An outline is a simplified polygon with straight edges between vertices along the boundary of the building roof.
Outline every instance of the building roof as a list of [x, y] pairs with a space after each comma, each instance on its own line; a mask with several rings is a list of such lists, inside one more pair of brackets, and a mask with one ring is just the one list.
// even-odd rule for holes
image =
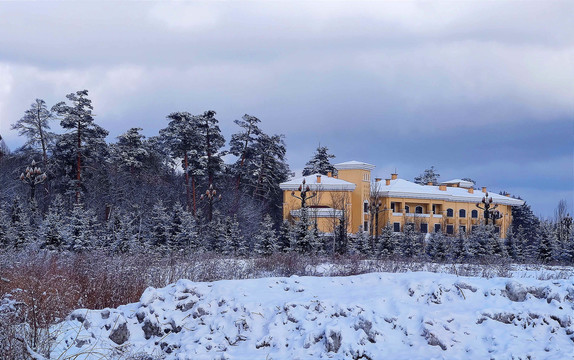
[[375, 165], [370, 164], [353, 160], [354, 161], [349, 161], [336, 164], [334, 164], [334, 167], [338, 170], [356, 169], [369, 170], [373, 170], [375, 167]]
[[[485, 194], [479, 190], [469, 194], [469, 189], [458, 187], [446, 187], [446, 190], [439, 190], [439, 186], [421, 185], [402, 179], [390, 180], [390, 186], [383, 183], [378, 183], [378, 195], [385, 197], [396, 197], [420, 199], [430, 199], [443, 200], [457, 202], [467, 202], [480, 203]], [[489, 197], [492, 197], [494, 203], [504, 205], [519, 206], [524, 204], [523, 200], [513, 198], [493, 193], [488, 193]]]
[[474, 186], [474, 183], [470, 181], [459, 179], [452, 179], [454, 180], [445, 181], [440, 183], [440, 185], [449, 185], [458, 184], [459, 187], [466, 188], [470, 188]]
[[[327, 176], [316, 173], [311, 175], [306, 176], [292, 179], [279, 185], [282, 190], [298, 190], [304, 179], [306, 184], [313, 191], [352, 191], [356, 188], [355, 184], [350, 182], [332, 177]], [[317, 181], [317, 175], [321, 175], [321, 181], [319, 184]]]

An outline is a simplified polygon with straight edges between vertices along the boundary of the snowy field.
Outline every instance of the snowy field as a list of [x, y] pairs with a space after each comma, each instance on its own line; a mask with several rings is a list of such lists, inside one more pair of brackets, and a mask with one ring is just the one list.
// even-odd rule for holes
[[162, 289], [148, 288], [137, 302], [114, 309], [74, 311], [65, 322], [51, 329], [58, 338], [50, 358], [99, 359], [139, 357], [165, 359], [568, 359], [574, 358], [574, 276], [554, 276], [546, 274], [549, 280], [540, 279], [540, 274], [519, 269], [513, 278], [464, 277], [451, 274], [429, 272], [375, 273], [343, 277], [279, 277], [243, 280], [228, 280], [201, 283], [181, 280]]

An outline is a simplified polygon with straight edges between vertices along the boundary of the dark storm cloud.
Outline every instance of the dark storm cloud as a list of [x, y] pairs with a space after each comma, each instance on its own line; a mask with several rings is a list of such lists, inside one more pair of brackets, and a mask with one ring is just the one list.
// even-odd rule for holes
[[574, 6], [571, 2], [330, 2], [63, 2], [0, 2], [0, 132], [13, 149], [21, 142], [7, 127], [19, 118], [37, 96], [53, 104], [72, 91], [87, 88], [94, 103], [98, 123], [111, 131], [110, 140], [131, 127], [140, 126], [149, 137], [165, 126], [165, 116], [173, 111], [186, 110], [196, 113], [209, 109], [216, 110], [227, 138], [235, 129], [232, 121], [247, 113], [261, 117], [265, 131], [286, 134], [289, 161], [294, 169], [301, 169], [319, 143], [329, 146], [341, 161], [353, 159], [374, 163], [383, 177], [396, 167], [404, 178], [411, 179], [432, 164], [439, 168], [444, 178], [469, 176], [483, 184], [505, 190], [513, 187], [543, 213], [550, 215], [557, 201], [565, 197], [573, 208], [573, 141], [574, 87], [574, 22], [570, 21]]

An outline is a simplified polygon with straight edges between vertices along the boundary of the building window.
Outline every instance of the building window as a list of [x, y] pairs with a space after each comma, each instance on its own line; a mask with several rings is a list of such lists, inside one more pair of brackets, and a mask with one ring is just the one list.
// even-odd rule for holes
[[420, 226], [420, 232], [423, 233], [427, 233], [428, 231], [428, 224], [424, 223], [423, 222]]
[[478, 218], [478, 211], [476, 210], [472, 210], [471, 213], [471, 217], [474, 219]]
[[459, 212], [459, 217], [461, 218], [465, 218], [466, 216], [466, 210], [464, 209], [460, 209]]
[[447, 225], [447, 234], [451, 234], [450, 235], [454, 234], [454, 226], [452, 225]]
[[369, 230], [368, 227], [369, 223], [368, 225], [368, 221], [364, 221], [363, 228], [364, 231], [368, 231]]
[[423, 213], [423, 209], [422, 206], [416, 206], [415, 211], [416, 214], [421, 214]]
[[395, 202], [391, 202], [391, 208], [392, 212], [396, 212], [396, 208], [395, 204], [396, 204]]
[[466, 234], [466, 226], [462, 225], [460, 226], [459, 227], [459, 233], [462, 234]]
[[449, 209], [451, 208], [447, 209], [447, 217], [452, 217], [454, 216], [454, 212], [453, 209]]
[[471, 232], [474, 233], [478, 227], [477, 225], [473, 225], [471, 228]]
[[495, 226], [494, 229], [494, 233], [499, 234], [500, 232], [500, 228], [499, 226]]
[[405, 205], [405, 213], [410, 213], [410, 207], [407, 205]]
[[363, 208], [364, 213], [368, 213], [368, 202], [364, 202], [364, 210]]
[[441, 231], [441, 224], [435, 224], [434, 227], [434, 232], [436, 233], [440, 233]]
[[393, 225], [393, 231], [396, 232], [400, 232], [400, 223], [398, 222], [394, 222]]
[[432, 213], [435, 214], [436, 214], [436, 205], [433, 204], [432, 207]]

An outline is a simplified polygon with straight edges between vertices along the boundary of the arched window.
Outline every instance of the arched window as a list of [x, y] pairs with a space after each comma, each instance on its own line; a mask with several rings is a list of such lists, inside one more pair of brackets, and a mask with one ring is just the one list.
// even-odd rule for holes
[[454, 212], [453, 209], [449, 209], [451, 208], [447, 209], [447, 217], [452, 217], [454, 216]]
[[459, 212], [459, 217], [461, 218], [465, 218], [466, 216], [466, 210], [464, 209], [460, 209]]
[[472, 210], [471, 213], [471, 217], [474, 218], [478, 218], [478, 211], [476, 210]]
[[423, 209], [422, 206], [416, 206], [415, 211], [416, 214], [421, 214], [423, 213]]
[[410, 213], [410, 207], [407, 205], [405, 205], [405, 213]]

